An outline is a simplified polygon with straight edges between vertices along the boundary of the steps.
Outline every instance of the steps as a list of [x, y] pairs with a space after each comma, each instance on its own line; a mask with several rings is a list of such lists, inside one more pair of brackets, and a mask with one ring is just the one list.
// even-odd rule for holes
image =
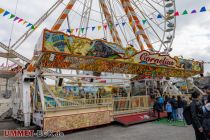
[[[156, 120], [157, 118], [156, 116], [152, 115], [148, 112], [141, 112], [142, 113], [125, 114], [127, 115], [119, 116], [115, 116], [114, 120], [117, 122], [119, 122], [121, 124], [126, 126], [134, 124], [141, 123], [145, 122], [152, 121]], [[162, 119], [163, 118], [167, 116], [168, 115], [164, 112], [163, 111], [160, 115]]]

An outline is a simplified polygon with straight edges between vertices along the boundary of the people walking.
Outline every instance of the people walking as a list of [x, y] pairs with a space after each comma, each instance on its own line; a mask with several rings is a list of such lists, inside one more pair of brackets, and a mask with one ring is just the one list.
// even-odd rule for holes
[[160, 113], [162, 110], [161, 104], [159, 102], [159, 97], [156, 97], [156, 99], [153, 106], [154, 113], [155, 115], [157, 111], [158, 119], [156, 120], [160, 120]]
[[171, 101], [168, 101], [165, 107], [167, 113], [167, 117], [168, 121], [171, 121], [172, 119], [172, 106], [170, 102]]
[[172, 108], [172, 117], [173, 121], [176, 121], [177, 119], [177, 112], [178, 104], [176, 99], [175, 96], [172, 96], [171, 102]]
[[177, 101], [178, 107], [177, 112], [178, 120], [181, 120], [182, 122], [183, 118], [183, 110], [184, 104], [182, 99], [181, 96], [177, 96]]
[[195, 132], [196, 140], [206, 140], [204, 133], [204, 130], [202, 126], [203, 118], [204, 114], [203, 116], [202, 104], [200, 100], [200, 94], [198, 92], [194, 91], [192, 94], [192, 101], [190, 105], [190, 107], [192, 118], [192, 125], [193, 127]]

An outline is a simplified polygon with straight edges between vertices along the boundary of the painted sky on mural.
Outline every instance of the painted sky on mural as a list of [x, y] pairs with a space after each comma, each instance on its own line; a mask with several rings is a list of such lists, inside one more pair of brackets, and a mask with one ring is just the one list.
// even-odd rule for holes
[[[182, 16], [177, 17], [177, 21], [176, 36], [173, 45], [173, 50], [172, 55], [184, 56], [186, 58], [193, 58], [199, 60], [210, 61], [210, 11], [207, 12], [190, 15]], [[29, 0], [19, 0], [18, 7], [16, 15], [18, 15], [23, 18], [33, 23], [57, 0]], [[33, 53], [34, 47], [40, 35], [43, 28], [50, 28], [53, 24], [58, 16], [61, 12], [65, 5], [61, 5], [40, 27], [17, 51], [29, 58], [31, 58]], [[176, 7], [178, 11], [184, 11], [185, 9], [190, 11], [193, 9], [199, 10], [200, 7], [205, 6], [209, 11], [210, 9], [210, 0], [176, 0]], [[4, 17], [0, 16], [0, 41], [8, 45], [11, 30], [12, 26], [12, 22]], [[14, 13], [16, 4], [16, 0], [0, 0], [0, 8], [6, 9]], [[27, 29], [22, 25], [18, 24], [14, 24], [14, 30], [12, 36], [12, 42], [16, 41]], [[210, 65], [205, 65], [206, 71], [210, 71]], [[76, 20], [75, 18], [71, 20]], [[67, 0], [64, 1], [67, 3]]]

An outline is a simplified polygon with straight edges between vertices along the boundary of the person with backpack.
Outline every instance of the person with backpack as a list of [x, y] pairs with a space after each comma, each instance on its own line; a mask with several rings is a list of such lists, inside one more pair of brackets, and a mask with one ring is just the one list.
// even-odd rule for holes
[[163, 110], [164, 100], [162, 96], [161, 95], [158, 99], [158, 103], [160, 104], [162, 112]]
[[156, 97], [156, 99], [153, 106], [154, 113], [155, 115], [157, 111], [158, 117], [157, 121], [158, 120], [160, 120], [160, 112], [162, 112], [162, 108], [160, 103], [159, 102], [159, 97]]
[[178, 115], [178, 119], [182, 121], [183, 119], [183, 112], [184, 104], [182, 99], [181, 96], [177, 96], [177, 101], [178, 107], [177, 105], [178, 109], [177, 108]]
[[172, 117], [173, 121], [176, 121], [177, 119], [177, 112], [178, 104], [176, 99], [175, 96], [172, 96], [171, 102], [172, 108]]
[[194, 129], [196, 138], [196, 140], [206, 140], [206, 138], [204, 134], [204, 130], [202, 126], [204, 115], [203, 116], [202, 104], [200, 100], [200, 94], [198, 92], [194, 91], [192, 94], [192, 101], [190, 105], [190, 110], [192, 119], [191, 122], [192, 120], [192, 125]]

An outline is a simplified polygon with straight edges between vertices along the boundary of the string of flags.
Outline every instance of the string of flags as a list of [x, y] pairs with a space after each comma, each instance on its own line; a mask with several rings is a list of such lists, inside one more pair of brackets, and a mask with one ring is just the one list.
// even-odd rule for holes
[[14, 21], [25, 26], [27, 28], [31, 28], [33, 31], [35, 28], [35, 26], [31, 23], [25, 20], [24, 19], [17, 16], [13, 14], [9, 11], [2, 8], [0, 8], [0, 16], [2, 14], [3, 17], [9, 17], [9, 19]]
[[[74, 32], [78, 32], [78, 31], [82, 33], [86, 30], [92, 29], [91, 30], [93, 31], [97, 29], [99, 32], [103, 27], [105, 31], [106, 30], [107, 30], [108, 25], [110, 28], [114, 25], [110, 25], [104, 24], [105, 25], [100, 26], [102, 25], [89, 27], [83, 28], [85, 27], [81, 28], [76, 28], [66, 29], [66, 32], [72, 33]], [[178, 11], [175, 12], [170, 15], [172, 15], [178, 17], [176, 16], [181, 16], [189, 14], [192, 14], [206, 12], [207, 10], [208, 9], [204, 6], [202, 7], [198, 10], [192, 9], [194, 10], [190, 11], [185, 10], [181, 13]], [[133, 25], [132, 24], [134, 23], [130, 22], [121, 22], [123, 23], [119, 23], [115, 24], [115, 28], [116, 27], [120, 25], [124, 26], [123, 27], [127, 24]], [[141, 21], [144, 26], [147, 22], [147, 19], [144, 19], [142, 20]], [[159, 19], [163, 18], [164, 17], [160, 14], [158, 14], [156, 18]], [[139, 24], [137, 20], [135, 24]], [[152, 19], [154, 18], [150, 18], [150, 20]]]
[[[13, 14], [9, 11], [2, 8], [0, 8], [0, 16], [2, 13], [3, 17], [9, 17], [9, 19], [17, 22], [18, 23], [22, 24], [27, 28], [31, 28], [33, 31], [35, 28], [35, 26], [31, 23]], [[179, 11], [174, 12], [172, 15], [174, 14], [174, 16], [181, 16], [191, 14], [200, 13], [208, 11], [210, 11], [210, 10], [206, 10], [208, 9], [204, 6], [202, 7], [198, 10], [192, 9], [194, 10], [190, 11], [184, 10], [184, 11], [180, 13]], [[106, 25], [106, 24], [102, 26], [96, 26], [83, 28], [67, 29], [66, 31], [71, 33], [75, 31], [77, 32], [80, 31], [83, 33], [85, 29], [88, 30], [88, 29], [92, 29], [93, 32], [96, 28], [99, 32], [102, 28], [102, 27], [106, 30], [108, 26], [110, 27], [114, 26], [112, 25]], [[160, 14], [158, 14], [156, 18], [159, 19], [163, 18], [164, 17]], [[145, 19], [141, 20], [142, 23], [145, 24], [147, 23], [147, 19]], [[129, 22], [124, 22], [122, 23], [120, 23], [121, 24], [123, 25], [121, 26], [125, 26]], [[115, 24], [116, 28], [119, 25], [119, 23], [118, 24]], [[133, 23], [129, 23], [131, 25]], [[154, 18], [149, 18], [152, 19]], [[136, 24], [138, 24], [137, 22]]]

